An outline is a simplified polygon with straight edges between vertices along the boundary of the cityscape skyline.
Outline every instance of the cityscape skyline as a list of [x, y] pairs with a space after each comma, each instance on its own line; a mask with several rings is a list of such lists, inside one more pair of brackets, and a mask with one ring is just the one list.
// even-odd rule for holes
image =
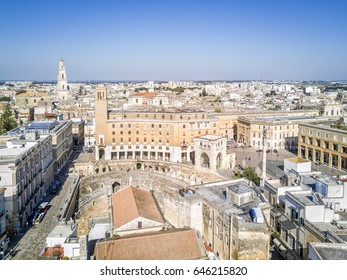
[[150, 4], [138, 1], [93, 3], [88, 1], [69, 3], [65, 1], [43, 5], [42, 1], [27, 2], [19, 3], [7, 2], [3, 4], [4, 10], [15, 10], [16, 16], [14, 21], [11, 13], [4, 14], [0, 20], [4, 40], [0, 48], [0, 80], [56, 80], [56, 61], [63, 57], [69, 68], [67, 75], [70, 81], [77, 80], [251, 80], [346, 80], [347, 60], [345, 50], [347, 46], [346, 30], [340, 28], [347, 25], [347, 20], [343, 15], [345, 3], [341, 1], [330, 3], [320, 1], [290, 2], [279, 3], [274, 1], [259, 2], [253, 1], [242, 2], [236, 1], [191, 1], [187, 3], [182, 1], [166, 2], [151, 1]]

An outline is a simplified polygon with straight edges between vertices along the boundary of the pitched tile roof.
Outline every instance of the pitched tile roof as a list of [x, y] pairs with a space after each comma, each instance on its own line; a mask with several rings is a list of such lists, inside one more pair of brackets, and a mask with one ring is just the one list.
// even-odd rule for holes
[[156, 96], [158, 94], [154, 92], [137, 92], [139, 93], [135, 93], [129, 96], [132, 97], [139, 97], [152, 98]]
[[164, 223], [164, 220], [150, 191], [138, 188], [132, 187], [128, 187], [117, 192], [112, 196], [113, 218], [113, 222], [115, 229], [123, 225], [128, 223], [137, 218], [140, 217], [159, 222]]
[[195, 230], [189, 229], [179, 229], [181, 230], [162, 231], [149, 234], [136, 235], [118, 239], [104, 241], [97, 243], [94, 252], [94, 254], [97, 260], [167, 260], [188, 260], [201, 259], [205, 258], [205, 253], [203, 250], [203, 246], [200, 244], [197, 236]]

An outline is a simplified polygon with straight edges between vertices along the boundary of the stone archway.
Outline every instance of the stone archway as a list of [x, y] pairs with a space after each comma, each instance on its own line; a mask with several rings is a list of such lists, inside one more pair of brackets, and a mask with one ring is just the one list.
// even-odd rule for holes
[[104, 148], [100, 148], [99, 151], [99, 159], [100, 159], [104, 158], [105, 154], [105, 152]]
[[114, 182], [112, 185], [112, 193], [116, 193], [120, 188], [120, 186], [121, 186], [119, 182]]
[[202, 153], [201, 156], [201, 167], [209, 168], [210, 166], [210, 160], [209, 156], [205, 153]]

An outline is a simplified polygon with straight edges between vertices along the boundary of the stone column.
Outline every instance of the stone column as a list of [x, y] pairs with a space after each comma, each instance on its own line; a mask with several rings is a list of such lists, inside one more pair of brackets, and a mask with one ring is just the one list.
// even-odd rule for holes
[[328, 166], [331, 167], [332, 167], [332, 153], [329, 153], [329, 162]]
[[95, 148], [95, 159], [98, 160], [99, 160], [99, 149], [97, 145]]

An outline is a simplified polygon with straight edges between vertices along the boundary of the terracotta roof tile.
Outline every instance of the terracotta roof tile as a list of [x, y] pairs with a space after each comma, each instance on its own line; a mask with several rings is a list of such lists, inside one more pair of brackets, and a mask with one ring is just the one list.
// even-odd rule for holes
[[103, 241], [96, 244], [94, 254], [97, 260], [107, 259], [108, 260], [186, 260], [203, 259], [205, 255], [200, 245], [195, 231], [191, 229], [187, 229], [183, 230], [163, 231], [145, 235], [127, 236], [129, 237], [113, 240]]
[[133, 187], [128, 187], [116, 193], [112, 197], [113, 217], [113, 221], [115, 228], [117, 228], [139, 217], [144, 217], [144, 218], [159, 222], [165, 222], [160, 212], [150, 191]]
[[152, 98], [156, 96], [158, 94], [154, 92], [140, 92], [130, 95], [130, 97], [141, 97]]

